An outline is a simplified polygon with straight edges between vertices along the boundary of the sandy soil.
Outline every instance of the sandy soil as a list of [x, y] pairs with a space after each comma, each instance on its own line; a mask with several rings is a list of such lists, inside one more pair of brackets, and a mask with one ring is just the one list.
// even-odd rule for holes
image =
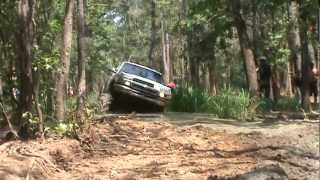
[[168, 121], [156, 121], [152, 122], [140, 121], [136, 118], [120, 117], [115, 119], [101, 120], [91, 125], [90, 130], [82, 135], [80, 140], [49, 138], [42, 142], [37, 140], [27, 141], [11, 141], [0, 145], [0, 179], [127, 179], [239, 179], [267, 179], [271, 177], [281, 179], [319, 179], [319, 123], [288, 123], [277, 126], [267, 127], [241, 127], [234, 125], [203, 125], [199, 124], [184, 126], [174, 125]]

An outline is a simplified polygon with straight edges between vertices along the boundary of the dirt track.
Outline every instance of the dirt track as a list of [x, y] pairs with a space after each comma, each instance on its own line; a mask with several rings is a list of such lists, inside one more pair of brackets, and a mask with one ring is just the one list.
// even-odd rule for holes
[[44, 142], [36, 141], [22, 142], [18, 141], [10, 142], [0, 145], [0, 179], [91, 179], [242, 179], [267, 179], [271, 177], [281, 179], [319, 179], [319, 122], [302, 123], [294, 121], [268, 124], [262, 123], [239, 123], [243, 126], [231, 123], [216, 122], [212, 124], [204, 123], [200, 124], [196, 123], [184, 123], [177, 126], [172, 119], [168, 121], [159, 120], [155, 122], [148, 122], [148, 119], [133, 117], [119, 117], [108, 119], [102, 119], [91, 126], [91, 131], [81, 136], [81, 141], [66, 139], [57, 139], [49, 138]]

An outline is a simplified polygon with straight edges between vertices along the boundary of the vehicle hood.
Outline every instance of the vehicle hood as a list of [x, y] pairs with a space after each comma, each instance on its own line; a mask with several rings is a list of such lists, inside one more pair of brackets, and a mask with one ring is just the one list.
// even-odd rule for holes
[[154, 85], [154, 89], [158, 90], [159, 91], [163, 91], [168, 92], [169, 90], [171, 94], [171, 89], [168, 87], [162, 84], [148, 79], [143, 77], [131, 74], [125, 73], [121, 73], [125, 76], [124, 77], [129, 79], [132, 80], [135, 78], [146, 82], [150, 83]]

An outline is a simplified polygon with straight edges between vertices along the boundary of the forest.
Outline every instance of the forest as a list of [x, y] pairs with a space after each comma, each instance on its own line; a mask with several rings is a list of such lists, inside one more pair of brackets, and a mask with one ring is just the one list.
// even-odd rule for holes
[[[158, 179], [209, 179], [251, 179], [257, 179], [257, 173], [266, 172], [265, 176], [282, 179], [316, 179], [319, 168], [319, 161], [320, 67], [320, 0], [94, 0], [0, 0], [0, 160], [0, 179], [14, 177], [29, 179]], [[126, 114], [116, 114], [105, 107], [104, 98], [108, 92], [107, 87], [115, 68], [124, 62], [132, 62], [151, 68], [162, 73], [165, 86], [174, 82], [171, 100], [162, 113], [154, 114], [130, 112]], [[268, 160], [276, 163], [271, 163], [258, 164]], [[222, 165], [217, 162], [227, 163]]]
[[260, 1], [220, 0], [215, 1], [203, 0], [184, 1], [160, 0], [156, 1], [136, 0], [107, 1], [97, 0], [70, 0], [66, 1], [40, 0], [5, 0], [0, 2], [0, 46], [1, 50], [0, 63], [0, 93], [2, 117], [2, 124], [12, 123], [27, 134], [37, 130], [43, 133], [47, 122], [69, 122], [70, 119], [81, 126], [89, 119], [90, 113], [100, 111], [99, 97], [103, 94], [111, 69], [124, 61], [136, 62], [163, 71], [165, 82], [176, 81], [178, 86], [168, 111], [193, 112], [211, 112], [223, 117], [233, 117], [237, 114], [245, 112], [268, 111], [272, 109], [309, 112], [316, 109], [318, 87], [317, 83], [320, 51], [319, 44], [319, 2], [312, 0], [300, 1], [294, 0]]

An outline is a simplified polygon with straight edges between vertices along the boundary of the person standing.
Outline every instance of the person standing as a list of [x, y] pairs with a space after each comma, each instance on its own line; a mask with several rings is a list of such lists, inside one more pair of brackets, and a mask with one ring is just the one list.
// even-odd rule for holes
[[261, 57], [260, 60], [259, 74], [260, 78], [260, 91], [264, 98], [270, 98], [270, 93], [271, 87], [270, 89], [271, 72], [271, 67], [269, 63], [268, 63], [266, 58], [265, 57]]
[[310, 96], [313, 96], [314, 101], [314, 105], [316, 106], [318, 102], [317, 103], [318, 97], [318, 86], [317, 88], [318, 84], [319, 72], [317, 68], [315, 67], [313, 63], [311, 63], [312, 76], [310, 84]]

